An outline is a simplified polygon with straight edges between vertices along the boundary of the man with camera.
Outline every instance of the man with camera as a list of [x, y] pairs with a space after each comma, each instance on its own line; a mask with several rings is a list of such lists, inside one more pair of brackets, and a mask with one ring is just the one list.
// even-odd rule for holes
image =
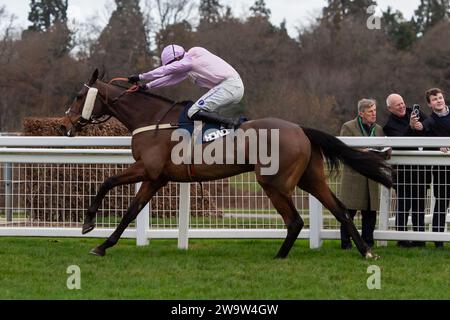
[[[396, 191], [397, 198], [396, 207], [396, 227], [398, 231], [408, 231], [407, 225], [409, 213], [411, 209], [411, 218], [414, 231], [425, 231], [424, 214], [427, 189], [431, 182], [431, 167], [420, 165], [398, 165], [395, 167], [396, 175], [394, 178], [394, 187]], [[420, 107], [416, 105], [412, 108], [407, 108], [402, 96], [394, 93], [388, 96], [386, 102], [387, 108], [390, 113], [388, 120], [383, 129], [387, 136], [414, 136], [418, 134], [410, 125], [410, 118], [413, 113], [417, 120], [417, 127], [422, 126], [420, 121], [423, 121], [428, 117], [420, 111]], [[398, 241], [397, 245], [402, 247], [425, 246], [425, 242], [417, 241]], [[395, 148], [404, 150], [409, 148]]]
[[[411, 114], [410, 127], [426, 136], [444, 137], [450, 137], [450, 114], [449, 107], [446, 105], [443, 91], [438, 88], [432, 88], [426, 92], [425, 97], [428, 105], [432, 111], [431, 116], [420, 124], [418, 117]], [[433, 166], [433, 192], [436, 199], [433, 215], [432, 228], [433, 232], [444, 232], [445, 228], [447, 207], [449, 206], [450, 192], [450, 166], [438, 165], [440, 166]], [[446, 154], [450, 149], [449, 147], [442, 147], [440, 150]], [[443, 242], [435, 242], [435, 247], [443, 247]]]

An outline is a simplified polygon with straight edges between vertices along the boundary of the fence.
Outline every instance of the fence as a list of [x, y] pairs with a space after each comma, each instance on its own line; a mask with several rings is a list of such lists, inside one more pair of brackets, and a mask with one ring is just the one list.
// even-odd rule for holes
[[[85, 209], [105, 178], [125, 169], [133, 160], [129, 149], [117, 149], [117, 147], [130, 147], [130, 137], [0, 137], [0, 236], [59, 236], [81, 237], [81, 226]], [[239, 176], [203, 184], [204, 194], [200, 193], [199, 185], [184, 183], [171, 183], [159, 192], [139, 215], [136, 221], [124, 233], [123, 237], [136, 238], [137, 245], [146, 245], [151, 238], [178, 238], [179, 248], [188, 248], [188, 238], [285, 238], [286, 232], [283, 222], [250, 172]], [[434, 203], [432, 190], [428, 190], [425, 201], [425, 218], [426, 228], [424, 232], [395, 231], [395, 201], [400, 201], [392, 190], [382, 188], [378, 224], [374, 236], [383, 245], [389, 240], [450, 241], [450, 235], [445, 224], [445, 232], [431, 232], [430, 225]], [[339, 223], [315, 198], [297, 189], [293, 199], [306, 224], [299, 238], [309, 238], [311, 248], [320, 247], [323, 239], [340, 239]], [[98, 214], [96, 228], [87, 237], [106, 237], [110, 235], [128, 206], [136, 190], [136, 186], [124, 186], [111, 191], [103, 202]], [[384, 146], [405, 147], [412, 146], [435, 147], [450, 144], [450, 138], [356, 138], [342, 137], [343, 142], [356, 147], [363, 146], [380, 147]], [[442, 166], [450, 163], [448, 156], [438, 151], [395, 151], [390, 162], [396, 165], [409, 165], [423, 171], [423, 167]], [[330, 187], [339, 195], [339, 177], [329, 181]], [[358, 217], [355, 224], [361, 225]]]

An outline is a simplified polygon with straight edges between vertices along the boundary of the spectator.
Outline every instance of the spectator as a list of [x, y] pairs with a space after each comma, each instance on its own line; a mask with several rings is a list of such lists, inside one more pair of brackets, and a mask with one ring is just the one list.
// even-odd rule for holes
[[[341, 186], [340, 199], [347, 207], [351, 220], [355, 217], [357, 211], [361, 211], [362, 221], [362, 238], [371, 248], [374, 244], [373, 234], [376, 224], [376, 212], [379, 207], [379, 187], [377, 183], [357, 173], [346, 166], [344, 166]], [[358, 116], [354, 119], [343, 124], [340, 134], [342, 136], [363, 136], [368, 137], [384, 135], [382, 127], [376, 124], [376, 102], [371, 99], [363, 99], [358, 102]], [[350, 249], [352, 246], [350, 237], [345, 228], [341, 224], [341, 249]]]
[[[450, 137], [450, 120], [449, 107], [446, 105], [443, 90], [436, 88], [432, 88], [426, 92], [425, 97], [428, 105], [432, 111], [432, 115], [421, 124], [416, 116], [411, 115], [410, 123], [411, 127], [427, 136], [433, 136], [437, 137], [442, 136]], [[447, 209], [449, 205], [450, 194], [450, 190], [448, 186], [450, 182], [450, 166], [438, 165], [440, 166], [433, 166], [433, 191], [436, 201], [433, 214], [432, 227], [432, 232], [444, 232]], [[435, 247], [444, 247], [443, 242], [435, 241]], [[446, 153], [449, 151], [449, 147], [444, 147], [439, 150]]]
[[[397, 200], [396, 205], [396, 229], [399, 231], [407, 231], [407, 226], [409, 210], [411, 210], [412, 225], [414, 231], [425, 231], [424, 214], [427, 189], [431, 181], [431, 169], [425, 166], [402, 165], [398, 165], [394, 168], [397, 174], [394, 178], [394, 187], [396, 191]], [[410, 127], [410, 117], [412, 112], [412, 108], [407, 108], [402, 97], [397, 94], [392, 94], [387, 97], [387, 108], [390, 113], [388, 120], [383, 128], [384, 132], [387, 136], [412, 136], [417, 135], [414, 130]], [[421, 241], [398, 241], [397, 245], [402, 247], [425, 246], [425, 242]], [[420, 111], [418, 119], [422, 122], [428, 117]]]

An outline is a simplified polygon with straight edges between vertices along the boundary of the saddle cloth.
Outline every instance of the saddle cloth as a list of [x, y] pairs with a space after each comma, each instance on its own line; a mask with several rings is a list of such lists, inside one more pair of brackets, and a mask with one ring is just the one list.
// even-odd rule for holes
[[[214, 123], [203, 123], [202, 129], [201, 134], [202, 132], [202, 143], [207, 143], [215, 140], [230, 134], [233, 130], [221, 127], [221, 125]], [[183, 129], [188, 131], [191, 137], [194, 131], [194, 121], [188, 118], [187, 113], [188, 109], [192, 106], [194, 102], [190, 101], [183, 102], [184, 106], [184, 111], [179, 115], [178, 123], [179, 129]], [[239, 126], [246, 121], [248, 120], [243, 117], [240, 117]]]

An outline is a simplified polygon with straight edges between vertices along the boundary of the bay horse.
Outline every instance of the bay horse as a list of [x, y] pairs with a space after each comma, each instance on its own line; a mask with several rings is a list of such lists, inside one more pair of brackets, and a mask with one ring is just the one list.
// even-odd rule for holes
[[[244, 122], [239, 128], [244, 130], [277, 129], [279, 133], [279, 167], [277, 173], [272, 175], [262, 175], [263, 164], [196, 164], [194, 177], [186, 164], [174, 164], [171, 160], [171, 150], [176, 142], [171, 140], [172, 129], [164, 128], [164, 123], [176, 123], [184, 105], [148, 92], [125, 92], [123, 87], [106, 83], [98, 79], [98, 70], [96, 69], [88, 82], [78, 93], [62, 120], [61, 129], [66, 136], [74, 136], [85, 125], [99, 122], [104, 116], [114, 116], [133, 134], [131, 144], [132, 153], [135, 163], [117, 175], [107, 178], [102, 184], [87, 210], [82, 229], [83, 235], [95, 228], [95, 217], [103, 199], [112, 188], [122, 185], [142, 182], [141, 186], [115, 231], [100, 245], [91, 250], [92, 254], [104, 256], [107, 249], [115, 245], [126, 228], [157, 192], [170, 181], [179, 182], [204, 181], [220, 179], [251, 171], [255, 172], [257, 181], [261, 186], [284, 221], [287, 229], [287, 234], [275, 258], [286, 258], [304, 225], [304, 221], [300, 216], [293, 202], [292, 196], [296, 186], [316, 197], [347, 229], [361, 255], [367, 259], [378, 258], [363, 240], [349, 215], [346, 207], [333, 193], [327, 185], [324, 167], [324, 157], [332, 171], [337, 169], [342, 162], [361, 174], [389, 188], [392, 186], [391, 169], [381, 157], [373, 153], [360, 151], [348, 146], [335, 137], [318, 130], [303, 128], [296, 124], [276, 118], [268, 118]], [[161, 128], [154, 130], [136, 130], [156, 124]], [[86, 111], [87, 100], [90, 100], [90, 109]], [[247, 144], [243, 147], [248, 150]]]

